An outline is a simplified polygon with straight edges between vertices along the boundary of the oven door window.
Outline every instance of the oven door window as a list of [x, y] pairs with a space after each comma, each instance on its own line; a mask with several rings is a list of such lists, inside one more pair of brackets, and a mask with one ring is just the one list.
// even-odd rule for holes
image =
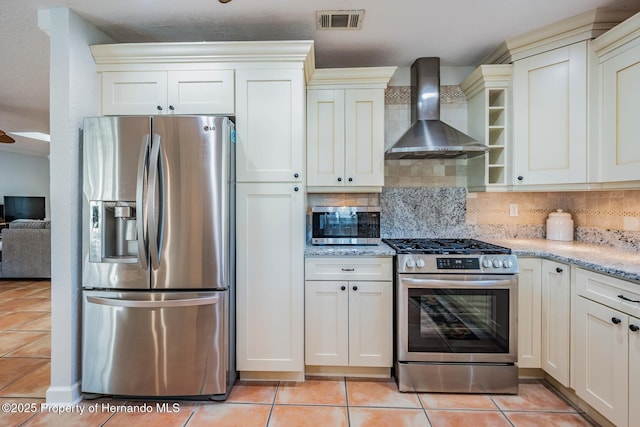
[[408, 352], [445, 353], [509, 353], [509, 289], [418, 289], [408, 289]]

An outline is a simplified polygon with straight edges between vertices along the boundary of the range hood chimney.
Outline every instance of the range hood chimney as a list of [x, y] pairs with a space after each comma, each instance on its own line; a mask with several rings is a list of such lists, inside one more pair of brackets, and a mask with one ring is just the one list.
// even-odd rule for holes
[[489, 148], [469, 136], [440, 121], [440, 59], [436, 57], [417, 58], [411, 66], [411, 117], [412, 125], [385, 154], [385, 159], [414, 159], [437, 158], [468, 158], [483, 155]]

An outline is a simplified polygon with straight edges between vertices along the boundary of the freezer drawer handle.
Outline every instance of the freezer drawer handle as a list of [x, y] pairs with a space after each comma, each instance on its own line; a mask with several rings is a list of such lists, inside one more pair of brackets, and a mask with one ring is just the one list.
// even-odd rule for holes
[[220, 301], [218, 296], [209, 297], [184, 299], [153, 301], [127, 300], [88, 296], [86, 300], [90, 303], [119, 307], [142, 308], [155, 308], [178, 307], [196, 306], [205, 305], [215, 305]]

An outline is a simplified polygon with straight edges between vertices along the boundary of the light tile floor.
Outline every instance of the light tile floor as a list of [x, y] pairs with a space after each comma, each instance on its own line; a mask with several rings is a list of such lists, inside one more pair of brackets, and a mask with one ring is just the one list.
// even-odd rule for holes
[[350, 426], [354, 427], [405, 426], [443, 427], [468, 426], [477, 427], [594, 426], [577, 410], [562, 399], [543, 382], [531, 381], [521, 383], [519, 395], [466, 395], [415, 393], [399, 393], [393, 380], [372, 380], [351, 378], [309, 379], [303, 383], [285, 382], [236, 383], [227, 401], [219, 402], [117, 400], [105, 398], [85, 401], [67, 413], [57, 413], [42, 407], [50, 375], [50, 281], [16, 281], [0, 280], [0, 426], [82, 426], [131, 427], [142, 426], [191, 427], [208, 426], [275, 427], [316, 426], [329, 427]]

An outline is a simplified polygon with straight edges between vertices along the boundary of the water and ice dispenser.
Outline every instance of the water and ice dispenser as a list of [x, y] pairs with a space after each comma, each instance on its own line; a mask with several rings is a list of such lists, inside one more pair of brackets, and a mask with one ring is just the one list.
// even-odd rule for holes
[[91, 221], [90, 230], [90, 242], [89, 261], [96, 263], [136, 263], [138, 259], [138, 240], [135, 202], [119, 201], [115, 202], [99, 201], [90, 201], [90, 208]]

